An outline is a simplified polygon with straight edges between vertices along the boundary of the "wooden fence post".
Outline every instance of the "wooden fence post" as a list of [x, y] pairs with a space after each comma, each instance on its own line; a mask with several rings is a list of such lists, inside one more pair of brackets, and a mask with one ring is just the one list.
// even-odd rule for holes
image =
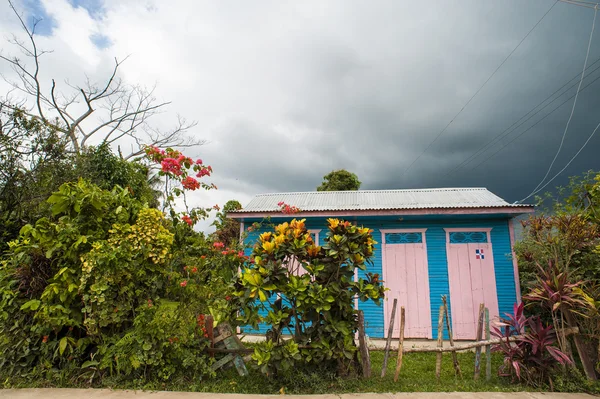
[[364, 323], [364, 314], [362, 310], [358, 310], [358, 322], [359, 344], [359, 348], [361, 356], [363, 377], [368, 379], [371, 375], [371, 365], [370, 358], [369, 349], [367, 345], [366, 338]]
[[[437, 346], [441, 349], [443, 346], [443, 329], [444, 305], [441, 305], [439, 309], [438, 323], [438, 327]], [[436, 377], [439, 383], [441, 374], [442, 352], [438, 352], [436, 360]]]
[[386, 344], [383, 364], [381, 374], [381, 378], [385, 377], [388, 362], [391, 343], [393, 332], [394, 322], [398, 298], [394, 298], [391, 316]]
[[[478, 320], [476, 336], [476, 341], [482, 341], [483, 332], [484, 312], [485, 306], [482, 302], [479, 307]], [[474, 379], [478, 381], [480, 374], [481, 348], [481, 345], [476, 348], [475, 358], [475, 362]]]
[[399, 338], [398, 353], [396, 369], [394, 378], [394, 382], [397, 382], [400, 372], [402, 366], [403, 354], [404, 349], [403, 346], [404, 337], [405, 319], [405, 309], [402, 305], [400, 313], [400, 325]]
[[[491, 376], [491, 345], [487, 344], [485, 348], [486, 348], [486, 380], [490, 382]], [[486, 335], [486, 339], [488, 342], [491, 338], [490, 326], [489, 309], [485, 307], [485, 321]]]
[[[443, 295], [442, 298], [444, 309], [446, 324], [447, 329], [448, 333], [450, 346], [454, 347], [453, 333], [451, 328], [449, 310], [446, 295]], [[460, 368], [456, 351], [452, 351], [453, 365], [457, 376], [462, 377], [462, 374]]]

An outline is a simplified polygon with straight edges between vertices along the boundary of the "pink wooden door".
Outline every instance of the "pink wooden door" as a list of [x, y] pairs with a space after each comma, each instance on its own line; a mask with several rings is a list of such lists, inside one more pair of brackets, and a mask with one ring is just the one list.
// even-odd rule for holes
[[[420, 242], [412, 243], [389, 243], [384, 239], [383, 249], [384, 265], [384, 284], [389, 290], [386, 294], [384, 305], [384, 326], [386, 336], [388, 331], [394, 298], [398, 298], [398, 305], [394, 322], [393, 337], [399, 337], [399, 327], [400, 307], [405, 306], [405, 338], [432, 338], [428, 268], [426, 252], [426, 244], [424, 240], [424, 232], [422, 232]], [[402, 233], [389, 233], [393, 234], [404, 234]]]
[[476, 338], [477, 317], [480, 303], [484, 303], [489, 310], [490, 320], [497, 319], [499, 314], [492, 248], [492, 244], [488, 242], [472, 243], [474, 242], [454, 243], [449, 241], [447, 245], [447, 253], [451, 310], [453, 334], [456, 339], [466, 339], [471, 340]]

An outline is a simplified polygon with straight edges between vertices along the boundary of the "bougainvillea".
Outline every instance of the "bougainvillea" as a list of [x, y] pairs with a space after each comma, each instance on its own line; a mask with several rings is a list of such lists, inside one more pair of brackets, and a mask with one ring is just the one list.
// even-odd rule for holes
[[[195, 191], [201, 188], [206, 190], [217, 189], [216, 185], [206, 183], [199, 179], [210, 176], [213, 168], [209, 165], [205, 165], [201, 159], [194, 160], [186, 156], [179, 151], [171, 148], [161, 149], [155, 146], [147, 146], [145, 149], [147, 159], [160, 166], [159, 175], [165, 178], [165, 186], [163, 202], [163, 211], [169, 208], [169, 212], [174, 221], [179, 213], [175, 211], [175, 199], [179, 197], [183, 199], [183, 205], [185, 209], [185, 213], [178, 218], [191, 227], [199, 220], [207, 217], [211, 209], [217, 209], [217, 205], [205, 208], [197, 207], [189, 208], [186, 199], [186, 191]], [[195, 173], [195, 177], [191, 176]]]

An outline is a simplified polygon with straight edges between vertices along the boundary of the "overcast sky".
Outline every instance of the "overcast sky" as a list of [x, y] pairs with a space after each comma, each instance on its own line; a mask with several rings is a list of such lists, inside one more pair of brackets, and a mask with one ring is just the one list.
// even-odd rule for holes
[[[558, 148], [574, 100], [557, 107], [574, 94], [585, 57], [594, 10], [558, 2], [541, 23], [432, 146], [422, 153], [540, 18], [554, 4], [553, 0], [312, 1], [82, 0], [14, 0], [27, 17], [41, 17], [39, 45], [55, 51], [44, 58], [42, 77], [48, 85], [52, 79], [76, 81], [87, 75], [102, 81], [111, 69], [113, 57], [131, 56], [122, 67], [122, 78], [131, 84], [158, 85], [158, 98], [173, 101], [167, 112], [159, 116], [155, 123], [166, 126], [179, 114], [198, 122], [192, 133], [209, 142], [188, 152], [212, 165], [215, 171], [211, 179], [220, 190], [194, 196], [195, 204], [208, 206], [235, 198], [245, 204], [257, 193], [314, 190], [327, 172], [344, 167], [358, 175], [364, 189], [484, 186], [512, 203], [528, 195], [544, 176]], [[593, 82], [599, 76], [600, 26], [590, 48], [589, 68], [562, 150], [549, 177], [554, 176], [576, 153], [600, 121], [600, 82]], [[566, 183], [566, 177], [591, 169], [600, 169], [600, 131], [567, 170], [548, 187]], [[0, 31], [3, 37], [19, 30], [5, 0], [0, 0]], [[517, 121], [567, 82], [563, 95], [520, 126]], [[461, 169], [454, 169], [502, 132], [508, 135]], [[6, 54], [15, 52], [4, 41], [2, 48]]]

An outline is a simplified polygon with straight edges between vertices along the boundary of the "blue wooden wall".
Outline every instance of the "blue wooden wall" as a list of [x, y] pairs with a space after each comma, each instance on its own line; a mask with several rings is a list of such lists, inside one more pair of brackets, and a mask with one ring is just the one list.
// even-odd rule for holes
[[[430, 299], [433, 337], [437, 339], [437, 327], [438, 313], [442, 295], [449, 297], [448, 270], [446, 258], [446, 234], [443, 228], [492, 228], [491, 236], [500, 315], [511, 312], [516, 299], [515, 279], [511, 253], [508, 219], [504, 218], [481, 218], [474, 219], [452, 218], [438, 219], [400, 221], [352, 218], [352, 222], [374, 229], [373, 236], [376, 241], [381, 242], [381, 236], [380, 229], [397, 229], [426, 228], [426, 239], [429, 268]], [[383, 302], [378, 306], [371, 301], [359, 303], [359, 308], [365, 313], [366, 333], [373, 338], [380, 338], [385, 336], [384, 325]], [[321, 229], [319, 236], [319, 244], [323, 246], [327, 231], [325, 218], [307, 218], [307, 229]], [[381, 246], [377, 244], [372, 266], [369, 267], [368, 272], [382, 274]], [[259, 234], [269, 229], [264, 229], [260, 231], [249, 232], [246, 243], [256, 243]], [[257, 332], [244, 328], [244, 332], [253, 333]], [[262, 333], [266, 330], [262, 326], [258, 332]], [[364, 277], [364, 272], [359, 271], [359, 277]], [[447, 337], [446, 328], [443, 336]], [[276, 223], [285, 221], [278, 219]], [[246, 254], [250, 254], [251, 250], [247, 250]]]

